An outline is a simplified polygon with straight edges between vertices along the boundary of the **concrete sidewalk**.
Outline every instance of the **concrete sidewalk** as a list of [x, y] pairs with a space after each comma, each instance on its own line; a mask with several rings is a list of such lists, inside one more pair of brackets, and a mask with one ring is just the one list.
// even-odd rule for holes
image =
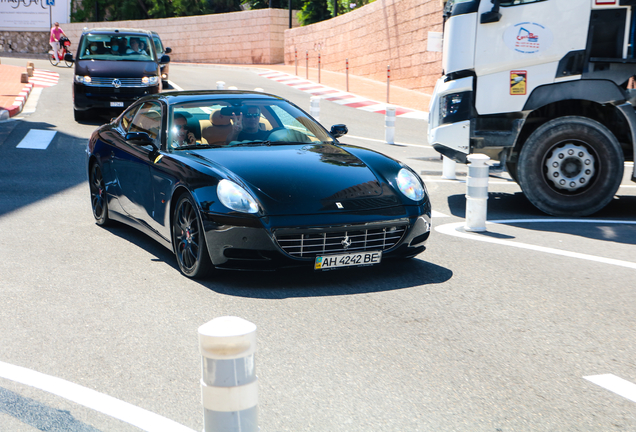
[[[217, 66], [230, 67], [241, 67], [264, 70], [278, 71], [317, 83], [381, 103], [387, 103], [387, 83], [356, 76], [349, 74], [349, 85], [347, 91], [347, 80], [346, 73], [320, 70], [320, 81], [318, 77], [318, 69], [311, 67], [307, 69], [299, 62], [298, 66], [280, 64], [270, 65], [254, 65], [226, 64]], [[427, 112], [431, 95], [390, 85], [389, 92], [389, 101], [391, 105]], [[180, 63], [186, 65], [193, 63]]]
[[21, 80], [22, 73], [26, 73], [26, 67], [27, 61], [25, 58], [25, 66], [23, 67], [0, 64], [0, 120], [5, 120], [18, 114], [22, 109], [33, 87], [33, 83], [22, 83]]

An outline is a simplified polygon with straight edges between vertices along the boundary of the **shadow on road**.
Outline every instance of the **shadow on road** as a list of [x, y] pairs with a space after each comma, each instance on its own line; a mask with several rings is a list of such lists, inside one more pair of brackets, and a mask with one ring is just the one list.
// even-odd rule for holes
[[[283, 269], [270, 272], [250, 271], [215, 270], [207, 279], [197, 281], [202, 285], [217, 293], [241, 297], [268, 299], [281, 299], [297, 297], [338, 296], [388, 291], [428, 285], [440, 284], [449, 280], [453, 274], [451, 270], [426, 261], [427, 251], [417, 257], [409, 260], [385, 260], [380, 266], [345, 269], [322, 272], [316, 272], [311, 267]], [[169, 250], [137, 230], [121, 223], [115, 223], [105, 229], [111, 233], [136, 245], [172, 267], [177, 274], [180, 272], [174, 255]]]
[[[636, 244], [636, 225], [611, 223], [615, 221], [625, 221], [636, 222], [636, 196], [617, 196], [605, 208], [593, 215], [586, 217], [574, 218], [552, 217], [535, 208], [522, 193], [518, 192], [513, 194], [499, 193], [490, 193], [488, 201], [487, 220], [493, 222], [498, 220], [519, 219], [541, 219], [541, 223], [522, 222], [518, 223], [507, 223], [506, 225], [518, 227], [537, 232], [551, 232], [584, 237], [589, 239], [628, 244]], [[453, 195], [448, 197], [449, 208], [454, 216], [465, 218], [465, 212], [466, 200], [465, 195]], [[580, 219], [581, 223], [571, 222]], [[567, 222], [559, 222], [566, 218]], [[600, 220], [608, 222], [596, 222]]]

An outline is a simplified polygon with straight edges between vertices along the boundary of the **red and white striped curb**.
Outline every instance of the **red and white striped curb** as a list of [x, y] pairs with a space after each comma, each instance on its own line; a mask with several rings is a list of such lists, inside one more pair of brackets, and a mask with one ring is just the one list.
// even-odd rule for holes
[[[387, 104], [374, 101], [346, 92], [328, 87], [299, 77], [281, 72], [270, 70], [258, 73], [261, 76], [287, 85], [308, 93], [314, 96], [319, 96], [324, 99], [341, 105], [381, 114], [385, 114]], [[428, 113], [407, 108], [396, 106], [396, 116], [404, 118], [410, 118], [428, 120]]]
[[29, 83], [24, 86], [22, 90], [16, 98], [12, 106], [8, 107], [7, 110], [10, 118], [16, 115], [21, 112], [28, 97], [30, 93], [34, 86], [32, 83]]
[[48, 70], [38, 69], [34, 69], [33, 76], [29, 78], [29, 82], [32, 83], [37, 87], [48, 87], [53, 86], [57, 84], [59, 80], [59, 74]]

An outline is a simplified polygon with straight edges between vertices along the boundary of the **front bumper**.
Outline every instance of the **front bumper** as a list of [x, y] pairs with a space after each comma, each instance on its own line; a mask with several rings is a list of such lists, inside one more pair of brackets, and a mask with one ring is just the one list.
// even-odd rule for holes
[[[286, 216], [270, 217], [258, 220], [259, 226], [241, 226], [227, 224], [227, 216], [217, 217], [208, 214], [204, 219], [204, 226], [209, 253], [213, 264], [219, 268], [259, 270], [272, 270], [285, 267], [313, 267], [316, 256], [352, 252], [354, 248], [348, 249], [344, 246], [340, 248], [339, 244], [345, 244], [348, 236], [362, 238], [368, 233], [368, 240], [363, 243], [354, 244], [355, 251], [368, 250], [383, 250], [383, 259], [412, 257], [425, 250], [431, 227], [431, 213], [430, 202], [419, 206], [404, 206], [390, 215], [382, 214]], [[389, 239], [396, 227], [403, 230], [393, 244], [389, 240], [382, 247], [382, 237]], [[316, 241], [320, 236], [324, 236], [332, 246], [320, 246], [326, 242]], [[304, 240], [304, 252], [299, 252]]]
[[[471, 124], [470, 120], [473, 110], [473, 77], [468, 77], [446, 81], [446, 77], [442, 77], [437, 82], [429, 108], [428, 142], [440, 153], [459, 162], [466, 163], [466, 157], [470, 152]], [[449, 99], [454, 96], [460, 96], [461, 103], [454, 107]]]

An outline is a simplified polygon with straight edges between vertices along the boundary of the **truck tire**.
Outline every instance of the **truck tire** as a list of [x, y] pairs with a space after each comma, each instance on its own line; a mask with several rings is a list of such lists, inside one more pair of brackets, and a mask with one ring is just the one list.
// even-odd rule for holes
[[517, 169], [518, 180], [523, 192], [533, 205], [545, 213], [555, 216], [587, 216], [599, 211], [612, 200], [622, 181], [624, 166], [624, 156], [620, 145], [610, 130], [598, 122], [585, 117], [567, 116], [549, 121], [533, 132], [523, 146], [519, 158]]

